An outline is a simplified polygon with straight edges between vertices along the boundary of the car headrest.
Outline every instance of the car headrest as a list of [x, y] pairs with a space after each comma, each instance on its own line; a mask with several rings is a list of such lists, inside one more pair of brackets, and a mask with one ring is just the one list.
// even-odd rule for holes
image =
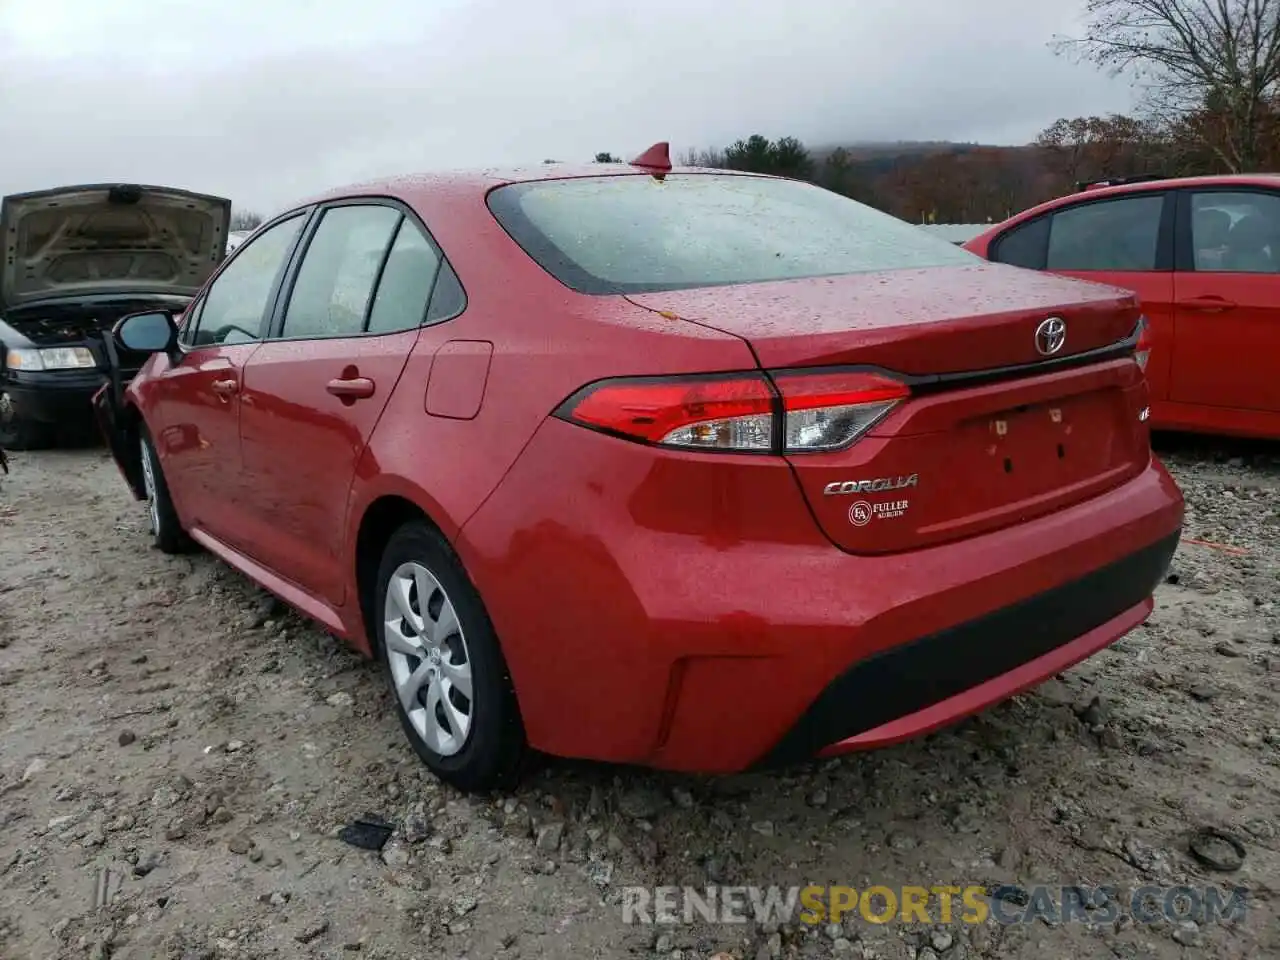
[[1205, 209], [1197, 212], [1194, 221], [1194, 233], [1196, 246], [1203, 248], [1214, 248], [1222, 246], [1226, 243], [1232, 226], [1230, 216], [1226, 211], [1218, 209]]

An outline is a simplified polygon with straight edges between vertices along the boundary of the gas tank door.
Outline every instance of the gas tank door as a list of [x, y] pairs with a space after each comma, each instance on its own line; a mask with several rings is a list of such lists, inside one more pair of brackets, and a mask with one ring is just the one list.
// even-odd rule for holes
[[425, 401], [425, 411], [431, 416], [464, 420], [473, 419], [481, 409], [494, 346], [488, 341], [464, 340], [451, 340], [441, 345], [434, 356], [428, 380]]

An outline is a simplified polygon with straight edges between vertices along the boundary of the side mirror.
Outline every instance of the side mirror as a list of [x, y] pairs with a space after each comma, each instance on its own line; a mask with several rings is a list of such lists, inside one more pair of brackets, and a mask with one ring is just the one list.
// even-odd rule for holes
[[126, 350], [143, 353], [172, 352], [177, 342], [178, 330], [172, 314], [162, 311], [154, 311], [127, 315], [117, 322], [112, 332], [115, 340]]

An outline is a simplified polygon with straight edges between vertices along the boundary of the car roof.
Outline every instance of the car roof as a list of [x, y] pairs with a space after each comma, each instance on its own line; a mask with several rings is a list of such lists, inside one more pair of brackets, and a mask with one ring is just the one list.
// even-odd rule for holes
[[995, 237], [1020, 224], [1064, 206], [1105, 198], [1176, 189], [1203, 187], [1243, 187], [1254, 186], [1280, 188], [1280, 174], [1270, 173], [1223, 174], [1143, 180], [1107, 186], [1089, 187], [1048, 200], [1019, 212], [1007, 219], [992, 225], [964, 245], [967, 249], [974, 245], [980, 246], [993, 241]]
[[377, 179], [336, 188], [294, 204], [277, 214], [265, 227], [321, 203], [378, 198], [398, 201], [416, 212], [465, 283], [470, 271], [474, 276], [490, 269], [492, 256], [504, 249], [510, 238], [487, 209], [486, 196], [493, 189], [509, 184], [559, 181], [599, 177], [641, 177], [683, 174], [720, 174], [767, 179], [778, 179], [759, 174], [695, 167], [650, 168], [624, 163], [591, 163], [585, 164], [547, 163], [527, 167], [493, 168], [413, 174]]
[[1088, 188], [1046, 201], [1016, 215], [1013, 219], [1022, 219], [1024, 216], [1076, 201], [1091, 200], [1105, 197], [1166, 190], [1176, 188], [1217, 187], [1228, 186], [1251, 186], [1280, 187], [1280, 174], [1260, 173], [1256, 174], [1228, 174], [1187, 177], [1175, 177]]
[[599, 163], [575, 164], [552, 162], [532, 166], [483, 168], [401, 175], [342, 186], [311, 197], [296, 204], [294, 208], [351, 197], [368, 196], [390, 196], [414, 205], [414, 201], [441, 194], [483, 196], [496, 187], [519, 183], [612, 176], [624, 176], [696, 174], [722, 174], [753, 177], [768, 177], [762, 174], [710, 168], [673, 166], [670, 170], [658, 170], [621, 163]]

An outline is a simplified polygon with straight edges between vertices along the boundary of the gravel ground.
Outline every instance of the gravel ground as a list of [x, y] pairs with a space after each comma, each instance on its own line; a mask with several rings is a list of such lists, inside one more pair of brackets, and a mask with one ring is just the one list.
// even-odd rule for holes
[[[1119, 644], [1032, 693], [917, 743], [767, 775], [700, 779], [551, 761], [513, 795], [467, 799], [434, 781], [404, 743], [377, 671], [207, 555], [170, 559], [144, 546], [144, 517], [101, 449], [13, 455], [12, 475], [0, 479], [0, 958], [46, 958], [465, 957], [829, 957], [940, 960], [986, 957], [1256, 957], [1280, 955], [1280, 929], [1272, 891], [1280, 884], [1280, 588], [1280, 449], [1175, 440], [1161, 451], [1188, 497], [1188, 529], [1152, 621]], [[756, 924], [624, 925], [620, 890], [630, 885], [807, 884], [1005, 885], [1245, 885], [1252, 894], [1245, 918], [1224, 923], [872, 924], [858, 918], [833, 926]], [[1188, 834], [1207, 825], [1231, 832], [1247, 852], [1239, 870], [1218, 873], [1191, 856]], [[343, 843], [338, 829], [370, 813], [396, 826], [380, 855]]]

